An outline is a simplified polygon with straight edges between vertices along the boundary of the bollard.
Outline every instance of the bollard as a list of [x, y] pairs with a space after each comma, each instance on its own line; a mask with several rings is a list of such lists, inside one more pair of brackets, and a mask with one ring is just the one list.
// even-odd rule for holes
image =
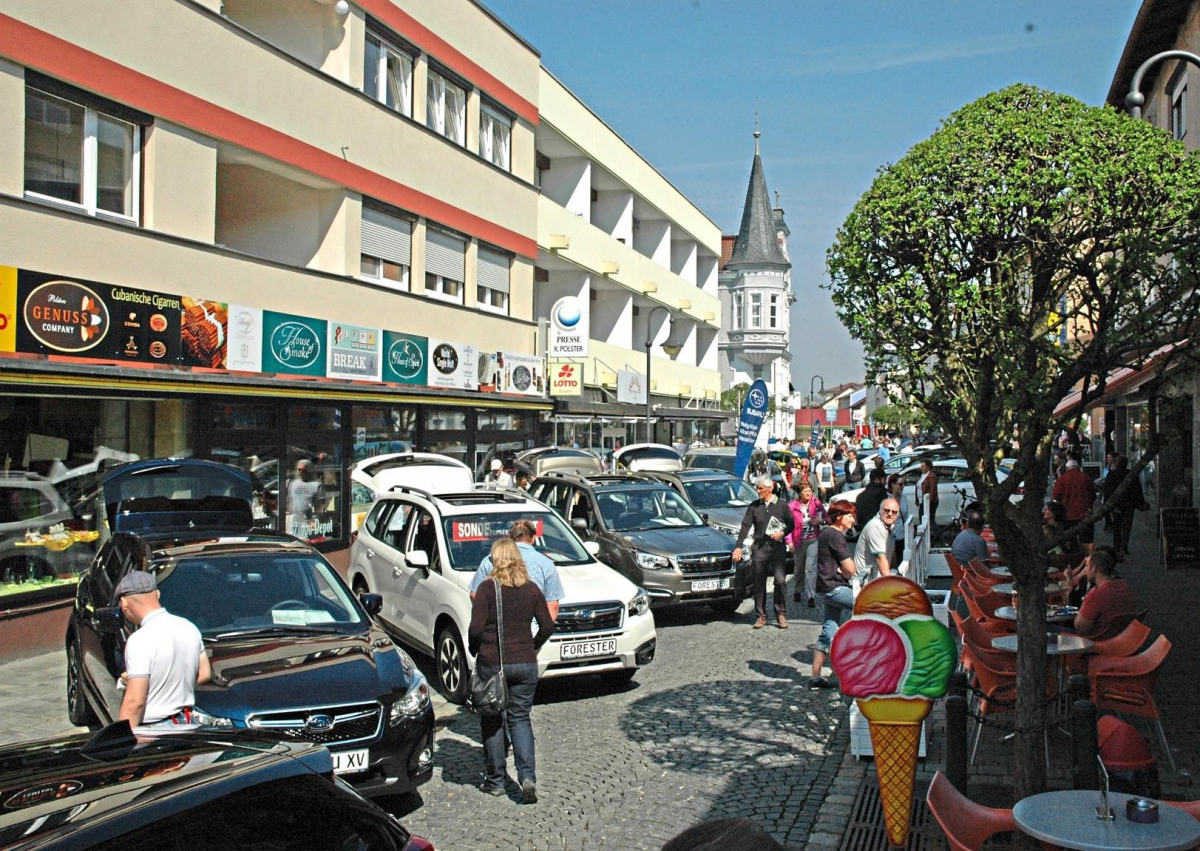
[[1078, 701], [1085, 701], [1090, 699], [1090, 681], [1086, 675], [1074, 674], [1069, 677], [1068, 684], [1068, 706], [1073, 706]]
[[967, 795], [968, 771], [968, 708], [966, 696], [956, 694], [947, 697], [945, 702], [946, 722], [946, 745], [945, 768], [947, 777], [954, 787], [963, 795]]
[[947, 696], [955, 696], [966, 697], [968, 693], [969, 681], [967, 673], [960, 670], [954, 672], [950, 677], [947, 692]]
[[1071, 727], [1073, 754], [1072, 776], [1074, 789], [1100, 789], [1100, 784], [1097, 764], [1098, 756], [1097, 712], [1095, 705], [1090, 700], [1077, 700], [1072, 704]]

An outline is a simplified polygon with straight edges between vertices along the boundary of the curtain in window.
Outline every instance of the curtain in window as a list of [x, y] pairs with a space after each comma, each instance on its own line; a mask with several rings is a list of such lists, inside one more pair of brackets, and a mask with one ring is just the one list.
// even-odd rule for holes
[[464, 90], [452, 84], [446, 83], [444, 87], [445, 95], [445, 135], [452, 141], [460, 145], [465, 144], [465, 127], [466, 99]]
[[431, 71], [428, 75], [427, 90], [427, 126], [439, 133], [445, 134], [446, 118], [445, 103], [446, 87], [445, 80]]
[[412, 91], [412, 60], [404, 54], [389, 52], [388, 56], [387, 79], [387, 105], [407, 116], [411, 117]]

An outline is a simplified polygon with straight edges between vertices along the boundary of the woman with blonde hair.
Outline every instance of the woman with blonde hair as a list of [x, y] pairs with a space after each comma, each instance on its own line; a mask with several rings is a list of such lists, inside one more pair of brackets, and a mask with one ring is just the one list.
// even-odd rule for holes
[[[546, 601], [537, 585], [530, 580], [519, 549], [511, 538], [505, 537], [494, 542], [491, 551], [493, 570], [489, 579], [480, 586], [473, 600], [471, 620], [468, 631], [468, 649], [476, 658], [476, 668], [481, 677], [488, 679], [500, 671], [501, 648], [503, 652], [503, 671], [509, 694], [509, 705], [500, 715], [480, 715], [481, 731], [485, 755], [485, 779], [479, 788], [488, 794], [501, 795], [505, 792], [506, 760], [508, 744], [512, 745], [518, 782], [524, 804], [537, 802], [534, 739], [530, 715], [538, 680], [537, 651], [552, 635], [554, 625]], [[503, 628], [497, 615], [497, 593], [502, 611]], [[535, 636], [527, 626], [536, 619], [538, 628]]]

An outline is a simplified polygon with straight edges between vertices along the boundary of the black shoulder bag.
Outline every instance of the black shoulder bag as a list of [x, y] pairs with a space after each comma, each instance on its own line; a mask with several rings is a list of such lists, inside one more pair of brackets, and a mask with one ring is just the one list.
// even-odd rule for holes
[[509, 702], [509, 695], [504, 671], [503, 656], [503, 634], [502, 589], [501, 584], [493, 576], [496, 603], [498, 648], [500, 668], [496, 674], [485, 680], [478, 674], [478, 659], [469, 679], [468, 709], [477, 714], [488, 716], [498, 715], [506, 709]]

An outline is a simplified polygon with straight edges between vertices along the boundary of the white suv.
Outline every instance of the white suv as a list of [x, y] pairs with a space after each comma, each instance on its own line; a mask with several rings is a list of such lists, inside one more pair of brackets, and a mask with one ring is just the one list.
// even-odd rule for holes
[[434, 494], [414, 488], [398, 487], [380, 497], [363, 520], [351, 550], [349, 578], [355, 591], [381, 593], [384, 605], [378, 616], [394, 633], [434, 657], [439, 685], [448, 699], [459, 704], [465, 699], [469, 672], [473, 665], [464, 641], [471, 617], [470, 581], [494, 542], [518, 519], [531, 520], [539, 533], [533, 545], [556, 564], [564, 591], [552, 638], [541, 648], [538, 659], [540, 677], [598, 673], [623, 681], [631, 680], [638, 667], [652, 661], [656, 647], [656, 632], [646, 592], [598, 561], [566, 523], [544, 504], [520, 492], [478, 488], [467, 492]]

